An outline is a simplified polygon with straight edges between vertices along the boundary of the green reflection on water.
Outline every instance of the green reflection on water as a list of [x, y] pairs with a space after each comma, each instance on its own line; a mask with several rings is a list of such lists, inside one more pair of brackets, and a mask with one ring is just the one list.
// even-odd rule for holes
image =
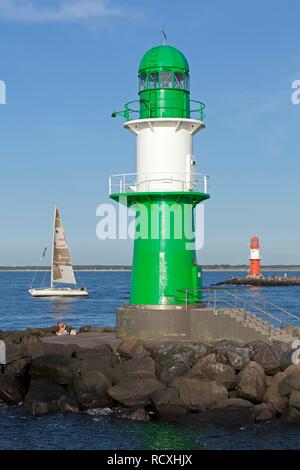
[[174, 425], [164, 423], [142, 422], [136, 423], [130, 422], [132, 423], [127, 423], [122, 432], [126, 437], [130, 437], [134, 434], [137, 445], [135, 448], [141, 450], [187, 450], [206, 449], [206, 446], [201, 444], [195, 440], [193, 429], [178, 427]]

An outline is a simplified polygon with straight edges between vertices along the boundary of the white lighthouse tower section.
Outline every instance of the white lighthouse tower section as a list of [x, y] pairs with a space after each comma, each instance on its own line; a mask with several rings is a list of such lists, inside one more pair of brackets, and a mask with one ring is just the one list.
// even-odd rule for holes
[[251, 249], [250, 252], [250, 259], [257, 260], [261, 259], [260, 258], [260, 250], [258, 249]]
[[193, 149], [192, 145], [193, 135], [205, 127], [204, 123], [198, 120], [177, 118], [157, 118], [153, 119], [145, 119], [126, 122], [124, 126], [136, 135], [137, 141], [137, 177], [135, 191], [142, 192], [159, 192], [194, 191], [195, 169], [195, 160], [193, 156]]

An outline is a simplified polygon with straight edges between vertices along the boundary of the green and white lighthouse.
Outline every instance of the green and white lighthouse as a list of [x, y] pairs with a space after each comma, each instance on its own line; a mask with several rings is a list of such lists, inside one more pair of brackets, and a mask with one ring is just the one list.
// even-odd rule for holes
[[122, 175], [113, 175], [110, 179], [110, 197], [134, 209], [136, 214], [136, 236], [134, 242], [134, 253], [132, 271], [129, 313], [138, 310], [140, 314], [146, 311], [179, 309], [188, 305], [195, 306], [201, 298], [201, 269], [197, 261], [195, 246], [195, 231], [194, 210], [196, 205], [209, 198], [207, 191], [207, 177], [196, 171], [196, 159], [193, 153], [193, 136], [205, 127], [204, 103], [190, 99], [190, 86], [189, 64], [182, 52], [168, 45], [152, 47], [143, 57], [140, 63], [138, 74], [139, 82], [139, 100], [126, 103], [124, 111], [115, 111], [112, 116], [121, 115], [125, 120], [124, 127], [133, 133], [136, 139], [136, 172]]

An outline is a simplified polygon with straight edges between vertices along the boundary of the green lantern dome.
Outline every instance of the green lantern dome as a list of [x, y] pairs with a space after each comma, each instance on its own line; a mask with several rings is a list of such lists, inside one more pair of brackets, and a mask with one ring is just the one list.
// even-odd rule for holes
[[185, 118], [190, 118], [189, 78], [189, 65], [187, 60], [180, 50], [174, 47], [165, 45], [156, 46], [147, 51], [140, 62], [139, 73], [140, 118], [170, 118], [174, 117]]
[[189, 71], [189, 65], [187, 60], [181, 51], [174, 47], [166, 45], [161, 45], [152, 48], [146, 52], [141, 61], [139, 68], [139, 73], [150, 69], [161, 70], [166, 68], [169, 69], [176, 69], [181, 70], [187, 72]]

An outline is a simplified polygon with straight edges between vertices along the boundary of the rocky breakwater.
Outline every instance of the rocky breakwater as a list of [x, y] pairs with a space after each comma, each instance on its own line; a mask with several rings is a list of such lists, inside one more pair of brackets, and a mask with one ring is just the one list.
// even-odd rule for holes
[[31, 415], [41, 415], [52, 412], [75, 413], [97, 408], [111, 408], [116, 416], [130, 419], [143, 420], [159, 419], [184, 423], [239, 423], [249, 421], [266, 421], [280, 418], [286, 422], [300, 425], [300, 366], [292, 364], [292, 351], [257, 341], [243, 345], [223, 340], [213, 343], [195, 342], [183, 343], [163, 342], [155, 343], [132, 339], [124, 341], [114, 350], [108, 343], [90, 349], [82, 348], [75, 344], [48, 344], [40, 340], [45, 336], [54, 334], [55, 328], [28, 330], [21, 332], [0, 332], [0, 339], [5, 341], [7, 348], [7, 364], [1, 366], [0, 381], [0, 400], [10, 405], [20, 405]]

